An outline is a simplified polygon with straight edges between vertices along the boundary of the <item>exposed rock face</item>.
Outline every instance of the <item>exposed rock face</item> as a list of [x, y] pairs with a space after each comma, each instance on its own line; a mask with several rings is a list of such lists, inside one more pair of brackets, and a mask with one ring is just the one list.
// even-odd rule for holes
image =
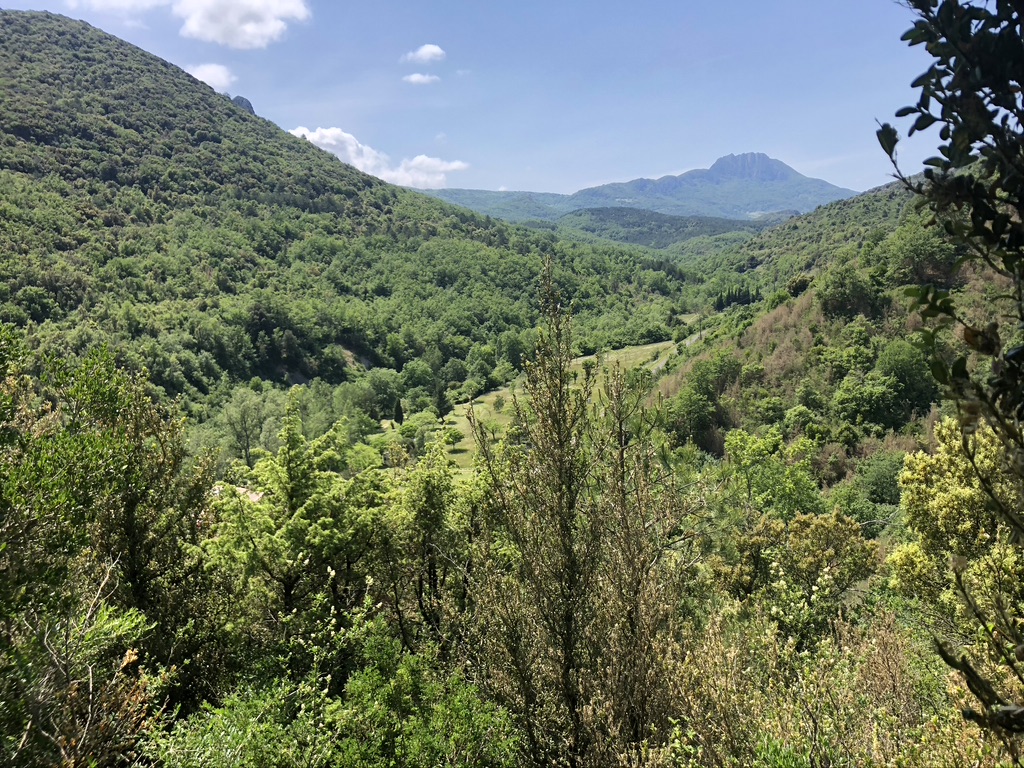
[[236, 105], [245, 110], [252, 115], [256, 114], [251, 102], [243, 96], [235, 96], [230, 100]]
[[703, 174], [706, 179], [720, 181], [730, 179], [740, 179], [754, 181], [781, 181], [801, 177], [798, 173], [783, 162], [774, 159], [763, 153], [744, 153], [739, 155], [731, 154], [720, 158]]

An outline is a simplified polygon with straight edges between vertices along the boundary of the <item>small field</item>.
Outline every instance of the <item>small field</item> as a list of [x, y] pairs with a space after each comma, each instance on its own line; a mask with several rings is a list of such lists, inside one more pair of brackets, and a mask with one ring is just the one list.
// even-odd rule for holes
[[[476, 452], [476, 443], [468, 417], [468, 413], [471, 407], [478, 421], [500, 434], [511, 419], [513, 394], [518, 390], [514, 384], [510, 387], [505, 387], [482, 394], [470, 403], [457, 406], [445, 419], [445, 425], [457, 428], [465, 437], [450, 449], [449, 454], [461, 471], [467, 471], [472, 467]], [[581, 367], [585, 361], [600, 357], [604, 366], [618, 365], [627, 370], [644, 366], [654, 372], [661, 371], [677, 348], [676, 342], [666, 341], [646, 345], [634, 346], [595, 355], [584, 356], [576, 359], [573, 365]]]

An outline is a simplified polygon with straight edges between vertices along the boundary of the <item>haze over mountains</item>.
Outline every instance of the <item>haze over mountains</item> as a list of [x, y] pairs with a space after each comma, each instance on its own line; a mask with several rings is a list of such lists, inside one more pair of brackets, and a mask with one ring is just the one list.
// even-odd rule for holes
[[702, 216], [737, 219], [753, 219], [785, 211], [805, 213], [821, 205], [854, 196], [857, 192], [836, 186], [824, 180], [806, 177], [781, 161], [759, 152], [720, 157], [709, 169], [695, 169], [680, 175], [607, 184], [581, 190], [569, 195], [549, 193], [455, 189], [428, 190], [426, 194], [469, 208], [480, 213], [516, 221], [535, 219], [553, 221], [570, 212], [591, 208], [623, 207], [679, 216]]

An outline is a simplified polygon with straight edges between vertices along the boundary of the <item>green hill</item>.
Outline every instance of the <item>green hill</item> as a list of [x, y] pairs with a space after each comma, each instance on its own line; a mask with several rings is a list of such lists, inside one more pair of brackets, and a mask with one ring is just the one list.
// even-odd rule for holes
[[[879, 450], [912, 450], [938, 391], [921, 354], [909, 342], [921, 320], [907, 312], [906, 286], [928, 283], [954, 291], [963, 306], [983, 313], [983, 297], [993, 289], [977, 273], [956, 274], [956, 261], [961, 254], [937, 229], [927, 227], [908, 191], [894, 184], [834, 203], [754, 235], [732, 233], [693, 239], [674, 245], [667, 251], [691, 283], [701, 285], [705, 317], [700, 343], [683, 347], [658, 385], [679, 430], [709, 450], [723, 450], [721, 438], [737, 426], [754, 432], [777, 427], [788, 440], [811, 437], [822, 484], [841, 482], [858, 460]], [[960, 341], [944, 337], [942, 343], [956, 349]]]
[[[584, 350], [667, 338], [680, 284], [676, 277], [649, 266], [643, 253], [625, 248], [561, 243], [550, 234], [516, 228], [376, 180], [243, 109], [176, 67], [81, 22], [47, 13], [0, 12], [0, 320], [24, 327], [33, 345], [63, 355], [107, 343], [123, 363], [147, 368], [159, 389], [195, 402], [254, 376], [277, 382], [347, 381], [369, 366], [399, 371], [418, 359], [428, 372], [417, 377], [417, 400], [448, 408], [448, 393], [498, 384], [520, 366], [536, 320], [536, 288], [544, 260], [553, 262], [555, 281], [577, 313]], [[408, 388], [398, 385], [381, 398], [392, 402]]]
[[698, 237], [708, 237], [730, 232], [757, 232], [769, 225], [774, 220], [766, 219], [755, 222], [712, 217], [682, 216], [673, 216], [640, 209], [618, 207], [581, 209], [564, 215], [557, 222], [559, 229], [580, 230], [604, 239], [644, 246], [656, 249], [664, 249], [683, 241]]

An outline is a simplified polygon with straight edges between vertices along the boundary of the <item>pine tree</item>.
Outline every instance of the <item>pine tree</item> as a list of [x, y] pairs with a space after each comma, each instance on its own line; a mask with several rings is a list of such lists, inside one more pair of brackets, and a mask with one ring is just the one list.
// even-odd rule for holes
[[574, 366], [570, 322], [549, 292], [545, 305], [547, 326], [541, 336], [536, 361], [527, 367], [523, 398], [513, 398], [514, 421], [501, 443], [493, 444], [481, 423], [473, 423], [490, 486], [492, 512], [485, 570], [478, 578], [478, 617], [482, 659], [497, 696], [512, 710], [526, 735], [528, 756], [532, 765], [602, 766], [638, 760], [647, 745], [664, 742], [669, 732], [667, 690], [673, 675], [668, 670], [678, 651], [673, 612], [679, 586], [673, 566], [686, 550], [686, 514], [658, 456], [652, 420], [643, 405], [650, 383], [616, 370], [607, 372], [599, 395], [596, 365]]

